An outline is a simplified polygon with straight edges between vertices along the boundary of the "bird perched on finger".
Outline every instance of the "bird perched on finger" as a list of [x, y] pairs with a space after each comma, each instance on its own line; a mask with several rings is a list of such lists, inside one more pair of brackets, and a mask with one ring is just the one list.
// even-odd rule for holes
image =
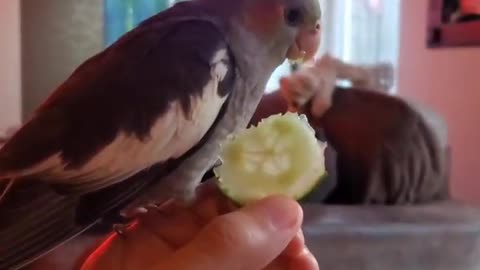
[[35, 112], [33, 116], [9, 140], [0, 151], [0, 197], [0, 269], [18, 269], [86, 230], [98, 222], [116, 219], [122, 211], [127, 217], [135, 217], [136, 210], [175, 197], [187, 202], [195, 196], [194, 191], [205, 172], [215, 164], [220, 145], [228, 135], [246, 127], [262, 96], [267, 82], [274, 70], [287, 59], [312, 58], [318, 48], [320, 32], [320, 8], [317, 0], [194, 0], [182, 2], [146, 20], [103, 51], [89, 59], [76, 69]]

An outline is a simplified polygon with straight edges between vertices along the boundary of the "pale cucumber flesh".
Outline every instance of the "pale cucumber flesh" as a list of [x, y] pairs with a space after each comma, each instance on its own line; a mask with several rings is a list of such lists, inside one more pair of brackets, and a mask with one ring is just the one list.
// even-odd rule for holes
[[300, 200], [319, 184], [325, 173], [325, 165], [324, 152], [326, 145], [316, 139], [315, 133], [304, 116], [293, 113], [287, 113], [271, 116], [263, 120], [255, 127], [248, 128], [229, 138], [222, 146], [220, 157], [223, 164], [213, 169], [219, 181], [219, 187], [227, 196], [238, 203], [243, 204], [272, 195], [285, 195], [295, 199]]

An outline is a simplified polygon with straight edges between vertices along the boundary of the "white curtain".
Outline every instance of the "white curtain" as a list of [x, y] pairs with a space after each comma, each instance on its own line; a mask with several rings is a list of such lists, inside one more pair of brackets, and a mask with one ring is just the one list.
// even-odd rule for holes
[[[322, 8], [322, 41], [318, 56], [328, 53], [349, 63], [356, 64], [374, 64], [384, 62], [392, 63], [396, 72], [398, 64], [398, 58], [400, 26], [400, 13], [401, 9], [400, 0], [319, 0]], [[267, 86], [268, 92], [278, 89], [278, 79], [290, 73], [290, 69], [288, 63], [286, 63], [278, 68], [272, 76]], [[396, 82], [392, 90], [396, 92]]]

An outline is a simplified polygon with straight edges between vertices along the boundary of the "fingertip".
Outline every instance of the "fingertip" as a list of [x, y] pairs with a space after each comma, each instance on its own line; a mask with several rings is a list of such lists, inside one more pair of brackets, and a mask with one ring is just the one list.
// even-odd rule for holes
[[[211, 269], [215, 266], [219, 269], [262, 269], [280, 255], [292, 240], [300, 229], [303, 213], [298, 202], [283, 196], [272, 196], [246, 206], [231, 213], [217, 217], [202, 230], [193, 241], [179, 251], [175, 260], [182, 266], [175, 269], [188, 269], [194, 261], [196, 269]], [[191, 260], [181, 259], [187, 257]]]
[[286, 196], [280, 195], [274, 195], [276, 196], [271, 196], [253, 203], [247, 206], [244, 211], [251, 212], [250, 214], [254, 215], [259, 220], [267, 219], [276, 230], [286, 230], [295, 229], [295, 233], [299, 230], [303, 217], [303, 210], [298, 202]]

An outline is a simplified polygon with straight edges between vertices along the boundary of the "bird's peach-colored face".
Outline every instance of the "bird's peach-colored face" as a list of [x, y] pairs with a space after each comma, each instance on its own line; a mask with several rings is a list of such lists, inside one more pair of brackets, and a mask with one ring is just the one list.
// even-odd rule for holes
[[294, 60], [301, 59], [304, 61], [308, 61], [312, 59], [316, 54], [320, 46], [321, 38], [321, 25], [319, 21], [315, 25], [311, 26], [307, 26], [301, 29], [296, 38], [295, 43], [291, 45], [287, 53], [287, 58], [290, 60]]
[[298, 25], [290, 26], [286, 26], [290, 23], [289, 20], [295, 20], [295, 13], [292, 18], [288, 16], [291, 9], [280, 1], [276, 0], [261, 0], [257, 1], [249, 14], [247, 21], [247, 28], [260, 36], [264, 36], [268, 39], [272, 33], [276, 33], [280, 29], [286, 30], [288, 27], [297, 29], [297, 34], [293, 42], [289, 47], [285, 57], [290, 60], [296, 60], [309, 61], [315, 56], [319, 48], [321, 40], [321, 29], [320, 18], [317, 19], [310, 14], [303, 14], [297, 15], [299, 19]]

